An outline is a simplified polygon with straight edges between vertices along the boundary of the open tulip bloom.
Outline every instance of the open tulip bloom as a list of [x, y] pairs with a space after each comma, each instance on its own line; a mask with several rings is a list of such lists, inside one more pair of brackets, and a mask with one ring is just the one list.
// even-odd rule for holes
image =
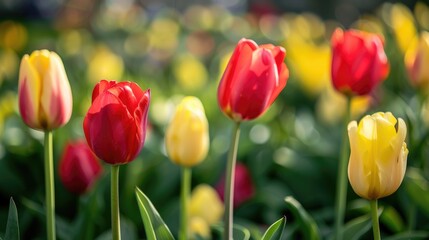
[[354, 121], [350, 122], [348, 126], [348, 131], [351, 153], [348, 168], [348, 175], [350, 183], [353, 189], [358, 195], [371, 201], [372, 212], [373, 212], [374, 239], [380, 239], [378, 223], [377, 206], [377, 199], [387, 196], [395, 192], [399, 187], [404, 177], [406, 169], [408, 150], [405, 141], [407, 129], [404, 121], [400, 118], [396, 119], [390, 112], [384, 113], [379, 112], [372, 115], [365, 116], [358, 124]]
[[45, 169], [46, 207], [47, 229], [47, 238], [51, 240], [56, 238], [55, 223], [55, 192], [53, 173], [53, 140], [52, 131], [66, 124], [70, 119], [72, 112], [72, 95], [70, 85], [61, 59], [55, 52], [51, 52], [47, 50], [38, 50], [29, 55], [25, 55], [22, 59], [20, 67], [18, 92], [19, 98], [19, 110], [24, 123], [31, 128], [44, 131], [45, 135], [44, 147]]
[[234, 176], [236, 160], [236, 156], [240, 132], [239, 128], [240, 122], [254, 119], [262, 115], [272, 104], [286, 85], [289, 76], [289, 72], [284, 60], [286, 53], [285, 48], [268, 44], [258, 46], [254, 41], [242, 38], [238, 43], [231, 57], [218, 87], [218, 103], [222, 112], [236, 123], [231, 140], [231, 145], [227, 163], [225, 187], [225, 220], [224, 239], [228, 240], [232, 239], [233, 210]]
[[99, 158], [112, 166], [111, 181], [112, 234], [114, 240], [120, 239], [119, 201], [118, 196], [118, 188], [119, 166], [125, 164], [134, 160], [142, 148], [144, 144], [146, 134], [147, 120], [150, 98], [150, 90], [143, 91], [136, 83], [130, 82], [121, 82], [101, 80], [95, 87], [92, 94], [92, 103], [85, 117], [83, 125], [84, 132], [89, 146]]

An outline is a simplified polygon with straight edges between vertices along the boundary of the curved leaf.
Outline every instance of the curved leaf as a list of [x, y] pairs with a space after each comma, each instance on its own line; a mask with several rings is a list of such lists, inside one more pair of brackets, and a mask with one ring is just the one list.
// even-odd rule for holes
[[[236, 240], [249, 240], [251, 235], [249, 230], [246, 228], [240, 225], [234, 224], [233, 227], [233, 239]], [[224, 230], [224, 229], [223, 225], [219, 224], [215, 224], [211, 226], [215, 231], [222, 235]]]
[[393, 236], [387, 237], [386, 236], [385, 240], [419, 240], [428, 239], [429, 237], [429, 232], [425, 231], [415, 231], [411, 232], [407, 232], [398, 234]]
[[261, 239], [262, 240], [278, 240], [282, 239], [283, 232], [286, 226], [286, 217], [284, 216], [271, 225], [266, 231]]
[[156, 239], [165, 240], [174, 240], [174, 238], [170, 231], [168, 227], [164, 222], [154, 206], [149, 199], [140, 189], [136, 187], [136, 196], [144, 226], [146, 232], [146, 236], [148, 240], [158, 240]]
[[298, 219], [300, 223], [301, 227], [301, 229], [306, 239], [312, 240], [316, 240], [320, 239], [319, 231], [316, 223], [314, 220], [296, 199], [290, 196], [289, 196], [284, 199], [287, 205], [287, 206]]
[[371, 229], [372, 223], [371, 214], [366, 214], [368, 215], [361, 216], [350, 221], [344, 226], [343, 233], [343, 239], [355, 240], [360, 239], [361, 236], [366, 233]]

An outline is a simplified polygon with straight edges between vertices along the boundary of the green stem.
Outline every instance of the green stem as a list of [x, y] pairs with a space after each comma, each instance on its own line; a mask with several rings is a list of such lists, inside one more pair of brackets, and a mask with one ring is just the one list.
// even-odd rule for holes
[[121, 239], [120, 230], [120, 222], [119, 201], [119, 192], [118, 188], [119, 170], [120, 165], [112, 165], [111, 168], [111, 213], [112, 235], [112, 239], [115, 240], [119, 240]]
[[349, 96], [347, 99], [347, 106], [345, 115], [344, 120], [343, 129], [343, 133], [341, 147], [341, 153], [339, 161], [337, 181], [336, 190], [336, 195], [335, 210], [336, 214], [335, 223], [335, 232], [336, 240], [341, 240], [342, 238], [343, 224], [345, 212], [347, 193], [347, 170], [349, 154], [349, 147], [347, 126], [350, 120], [351, 104], [351, 100]]
[[183, 167], [182, 168], [182, 177], [181, 182], [182, 180], [181, 193], [181, 214], [180, 231], [179, 240], [187, 240], [189, 239], [188, 234], [188, 225], [189, 213], [188, 209], [189, 203], [190, 190], [191, 182], [191, 175], [192, 173], [191, 168]]
[[234, 192], [235, 172], [236, 158], [238, 146], [240, 131], [240, 122], [236, 122], [233, 132], [231, 140], [231, 144], [230, 148], [227, 162], [225, 188], [224, 196], [225, 208], [224, 220], [225, 224], [224, 233], [224, 240], [232, 240], [233, 214], [233, 204]]
[[378, 212], [377, 199], [373, 200], [370, 200], [371, 211], [372, 219], [373, 230], [374, 240], [381, 240], [379, 224], [378, 216]]
[[45, 178], [46, 204], [46, 210], [47, 232], [48, 240], [56, 240], [55, 217], [55, 196], [54, 198], [55, 192], [54, 184], [53, 157], [53, 135], [51, 131], [45, 131], [44, 146], [45, 150], [44, 155]]

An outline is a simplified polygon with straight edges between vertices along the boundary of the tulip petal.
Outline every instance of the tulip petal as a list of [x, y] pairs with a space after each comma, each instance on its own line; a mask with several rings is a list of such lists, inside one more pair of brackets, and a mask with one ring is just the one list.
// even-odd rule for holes
[[218, 98], [219, 104], [222, 109], [226, 109], [229, 108], [229, 101], [231, 93], [233, 89], [231, 86], [235, 83], [238, 72], [242, 71], [242, 66], [248, 65], [248, 63], [252, 57], [253, 50], [257, 50], [258, 46], [253, 40], [243, 39], [239, 41], [233, 53], [225, 71], [219, 85], [218, 92]]
[[42, 127], [39, 120], [40, 98], [41, 91], [42, 85], [40, 77], [35, 68], [31, 64], [29, 60], [29, 56], [25, 55], [22, 60], [20, 65], [18, 94], [19, 96], [19, 109], [22, 117], [25, 123], [29, 126], [34, 128], [41, 129]]
[[92, 102], [94, 102], [97, 97], [105, 91], [109, 89], [118, 83], [115, 82], [117, 81], [113, 81], [101, 80], [95, 87], [92, 93]]
[[278, 71], [273, 57], [270, 51], [260, 48], [255, 50], [249, 60], [239, 71], [236, 76], [234, 87], [234, 91], [230, 94], [231, 100], [230, 100], [232, 112], [241, 114], [241, 119], [254, 119], [263, 113], [267, 108], [272, 95], [278, 81]]
[[70, 85], [62, 62], [60, 58], [56, 53], [47, 51], [49, 59], [48, 63], [44, 66], [48, 69], [39, 70], [44, 73], [43, 75], [43, 86], [41, 98], [41, 109], [46, 118], [47, 125], [47, 129], [54, 129], [68, 122], [72, 113], [72, 95]]
[[[104, 93], [95, 98], [95, 100], [91, 106], [84, 120], [84, 128], [87, 141], [91, 148], [98, 157], [108, 163], [113, 164], [121, 164], [132, 160], [138, 153], [139, 149], [135, 149], [135, 145], [129, 146], [130, 141], [135, 139], [129, 139], [130, 134], [137, 132], [136, 124], [135, 124], [133, 116], [131, 116], [124, 104], [120, 102], [119, 98], [106, 90]], [[103, 139], [99, 139], [101, 135]]]

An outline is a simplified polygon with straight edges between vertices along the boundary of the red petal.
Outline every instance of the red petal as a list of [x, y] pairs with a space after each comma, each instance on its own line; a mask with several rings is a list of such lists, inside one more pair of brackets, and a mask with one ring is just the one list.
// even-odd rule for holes
[[238, 43], [230, 59], [226, 69], [223, 75], [219, 85], [218, 92], [218, 101], [221, 109], [225, 111], [228, 107], [230, 100], [230, 96], [235, 84], [237, 72], [241, 71], [245, 66], [249, 65], [251, 60], [253, 51], [257, 49], [258, 45], [254, 41], [246, 39], [241, 39]]
[[116, 84], [116, 81], [112, 80], [114, 81], [101, 80], [95, 87], [92, 94], [92, 102], [102, 93], [108, 89], [112, 87]]

